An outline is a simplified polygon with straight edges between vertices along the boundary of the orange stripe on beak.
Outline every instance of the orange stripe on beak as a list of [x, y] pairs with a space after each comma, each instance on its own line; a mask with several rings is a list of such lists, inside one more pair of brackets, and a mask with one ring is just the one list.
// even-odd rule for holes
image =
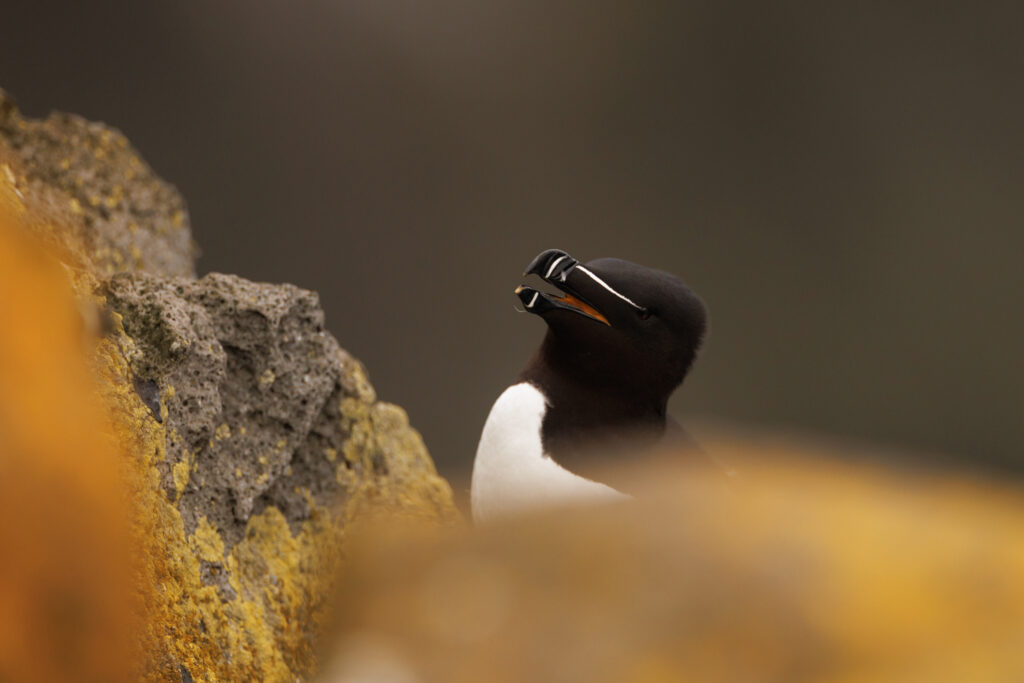
[[564, 296], [556, 298], [561, 302], [567, 304], [596, 319], [610, 326], [610, 322], [597, 310], [585, 302], [571, 294], [565, 294]]

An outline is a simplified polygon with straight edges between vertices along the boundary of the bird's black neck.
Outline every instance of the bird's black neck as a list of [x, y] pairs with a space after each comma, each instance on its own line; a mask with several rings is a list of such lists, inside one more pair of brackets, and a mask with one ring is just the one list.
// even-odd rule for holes
[[548, 404], [542, 427], [542, 438], [546, 452], [564, 467], [584, 476], [594, 462], [594, 452], [608, 454], [618, 450], [635, 452], [658, 441], [665, 432], [668, 395], [646, 391], [645, 387], [609, 374], [599, 359], [576, 354], [560, 346], [550, 333], [518, 378], [541, 389]]

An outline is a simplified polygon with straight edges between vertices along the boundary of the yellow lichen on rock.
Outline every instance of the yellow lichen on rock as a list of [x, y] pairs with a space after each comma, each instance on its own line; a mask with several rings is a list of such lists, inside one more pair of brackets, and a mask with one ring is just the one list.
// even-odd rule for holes
[[222, 562], [224, 558], [224, 545], [216, 529], [206, 517], [202, 517], [195, 532], [189, 539], [190, 546], [197, 558], [210, 562]]
[[175, 488], [179, 496], [184, 490], [189, 480], [190, 474], [190, 461], [186, 458], [172, 466], [172, 475]]

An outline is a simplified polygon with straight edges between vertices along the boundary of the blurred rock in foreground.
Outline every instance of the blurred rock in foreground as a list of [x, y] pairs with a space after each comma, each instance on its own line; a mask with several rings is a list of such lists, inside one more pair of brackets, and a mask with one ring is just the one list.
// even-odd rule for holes
[[[57, 113], [42, 121], [25, 120], [0, 92], [0, 186], [7, 236], [45, 242], [64, 268], [39, 266], [55, 288], [77, 293], [77, 337], [65, 343], [82, 345], [111, 424], [94, 429], [122, 453], [120, 480], [132, 510], [135, 585], [116, 572], [109, 575], [118, 595], [139, 597], [146, 619], [132, 637], [145, 651], [142, 676], [160, 680], [296, 680], [315, 670], [313, 650], [327, 591], [342, 553], [341, 535], [364, 512], [383, 510], [408, 517], [447, 523], [456, 517], [449, 485], [437, 475], [423, 442], [400, 408], [378, 401], [363, 369], [326, 330], [317, 295], [290, 285], [259, 284], [219, 273], [194, 280], [193, 250], [183, 201], [176, 191], [154, 175], [114, 129]], [[61, 633], [35, 643], [69, 670], [90, 671], [81, 642], [90, 642], [70, 621]], [[35, 327], [27, 313], [27, 322], [0, 327], [0, 343], [44, 357], [51, 345], [32, 343]], [[84, 580], [64, 591], [62, 605], [93, 605], [96, 586]], [[79, 407], [61, 399], [38, 429], [59, 431]], [[75, 470], [92, 461], [83, 441], [83, 451], [54, 459], [54, 471]], [[50, 537], [36, 534], [32, 543], [56, 552], [58, 561], [75, 567], [84, 558], [49, 547]], [[0, 680], [47, 680], [47, 675], [16, 675], [0, 654]], [[0, 381], [11, 396], [33, 381], [31, 373], [15, 384], [7, 372]], [[17, 580], [0, 572], [0, 596], [18, 594]], [[33, 460], [29, 443], [7, 452], [9, 462]], [[23, 614], [44, 613], [53, 606], [27, 601]], [[0, 426], [18, 417], [0, 404]], [[17, 300], [9, 287], [0, 300], [13, 306]], [[71, 501], [66, 513], [89, 515]], [[47, 368], [42, 357], [25, 368]], [[8, 516], [0, 526], [17, 524]]]
[[543, 682], [806, 681], [1024, 681], [1024, 651], [1020, 641], [1024, 609], [1024, 491], [952, 474], [940, 475], [837, 461], [830, 451], [732, 436], [704, 444], [738, 471], [730, 480], [710, 470], [655, 469], [635, 474], [651, 494], [646, 502], [557, 511], [453, 533], [379, 532], [356, 544], [337, 607], [340, 634], [332, 641], [336, 659], [325, 671], [323, 682], [400, 681], [404, 683]]
[[91, 343], [82, 330], [81, 317], [63, 268], [25, 229], [20, 200], [0, 176], [0, 410], [0, 680], [32, 683], [66, 681], [131, 681], [138, 664], [139, 600], [133, 585], [137, 569], [131, 535], [132, 506], [123, 499], [125, 483], [118, 473], [126, 458], [110, 438], [109, 422], [96, 399], [85, 346]]

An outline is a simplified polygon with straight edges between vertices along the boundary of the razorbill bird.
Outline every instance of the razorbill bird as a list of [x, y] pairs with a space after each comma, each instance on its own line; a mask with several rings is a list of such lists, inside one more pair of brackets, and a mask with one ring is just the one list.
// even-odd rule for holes
[[598, 444], [604, 451], [621, 444], [623, 456], [651, 451], [649, 447], [669, 436], [683, 436], [681, 428], [666, 415], [667, 401], [689, 371], [706, 331], [706, 310], [700, 299], [676, 276], [619, 259], [603, 258], [582, 264], [562, 250], [546, 250], [532, 261], [523, 275], [535, 274], [562, 292], [562, 297], [521, 285], [515, 292], [528, 312], [541, 316], [549, 327], [540, 346], [514, 383], [497, 399], [485, 423], [475, 457], [471, 486], [471, 503], [474, 520], [480, 521], [532, 508], [586, 501], [610, 501], [630, 497], [625, 487], [605, 478], [610, 474], [592, 455]]

